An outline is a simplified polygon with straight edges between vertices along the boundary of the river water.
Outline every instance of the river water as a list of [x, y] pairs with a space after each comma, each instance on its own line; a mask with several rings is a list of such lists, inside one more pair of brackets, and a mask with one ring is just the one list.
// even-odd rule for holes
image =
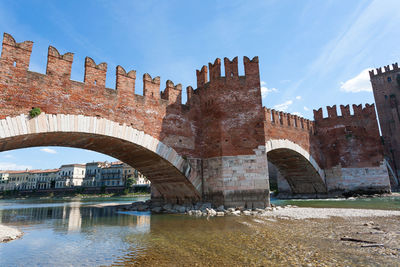
[[[119, 212], [113, 207], [100, 207], [100, 204], [125, 203], [146, 200], [146, 198], [98, 198], [90, 199], [51, 200], [47, 199], [11, 200], [0, 200], [0, 224], [16, 227], [24, 232], [24, 236], [20, 239], [0, 244], [0, 266], [126, 266], [130, 265], [153, 266], [292, 266], [300, 265], [321, 266], [371, 265], [398, 266], [400, 257], [396, 250], [362, 249], [351, 244], [344, 245], [338, 241], [338, 235], [353, 231], [360, 223], [371, 219], [353, 220], [340, 218], [330, 219], [317, 219], [304, 221], [272, 219], [260, 220], [252, 217], [234, 216], [207, 218], [197, 218], [184, 215], [151, 215], [145, 212]], [[337, 207], [395, 209], [400, 210], [400, 197], [385, 197], [383, 198], [344, 200], [272, 200], [279, 205], [291, 204], [310, 207]], [[394, 228], [399, 225], [399, 218], [374, 219], [376, 224]]]

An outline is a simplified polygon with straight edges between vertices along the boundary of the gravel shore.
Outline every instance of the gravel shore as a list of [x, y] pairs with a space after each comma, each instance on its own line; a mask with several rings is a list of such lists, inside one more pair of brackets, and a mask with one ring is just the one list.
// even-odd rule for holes
[[0, 243], [9, 241], [14, 240], [22, 236], [23, 234], [22, 232], [17, 229], [6, 226], [0, 224]]
[[400, 216], [400, 211], [388, 210], [357, 209], [330, 208], [304, 208], [297, 207], [293, 208], [287, 208], [277, 209], [271, 212], [266, 212], [261, 214], [260, 216], [292, 219], [301, 219], [322, 218], [339, 217], [343, 218], [356, 217], [383, 217]]

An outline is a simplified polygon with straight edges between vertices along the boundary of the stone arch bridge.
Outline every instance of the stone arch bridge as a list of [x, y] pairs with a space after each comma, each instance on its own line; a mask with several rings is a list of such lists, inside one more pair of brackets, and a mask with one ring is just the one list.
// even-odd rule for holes
[[[4, 34], [0, 64], [0, 151], [37, 146], [65, 146], [89, 149], [113, 156], [137, 169], [149, 178], [154, 188], [154, 196], [170, 202], [179, 202], [204, 200], [228, 206], [263, 207], [269, 204], [268, 160], [276, 166], [289, 185], [291, 194], [326, 194], [332, 191], [345, 191], [354, 185], [362, 188], [363, 184], [355, 182], [357, 170], [364, 169], [379, 181], [372, 187], [384, 189], [385, 175], [377, 125], [373, 106], [354, 106], [354, 116], [343, 112], [341, 117], [336, 115], [336, 107], [328, 107], [329, 117], [323, 119], [322, 110], [315, 111], [315, 121], [262, 107], [258, 58], [244, 58], [244, 75], [239, 75], [237, 57], [232, 60], [224, 58], [225, 76], [221, 76], [221, 59], [197, 70], [197, 88], [186, 87], [187, 103], [181, 104], [182, 86], [168, 80], [164, 90], [160, 93], [160, 78], [143, 74], [143, 95], [135, 94], [136, 71], [126, 71], [121, 65], [116, 68], [116, 89], [106, 88], [107, 63], [96, 64], [89, 56], [85, 60], [84, 82], [78, 82], [70, 79], [74, 53], [61, 54], [51, 45], [48, 50], [46, 74], [28, 71], [33, 42], [27, 41], [18, 44], [10, 34]], [[43, 113], [33, 119], [27, 114], [34, 107], [39, 107]], [[371, 145], [367, 150], [359, 145], [361, 137]]]

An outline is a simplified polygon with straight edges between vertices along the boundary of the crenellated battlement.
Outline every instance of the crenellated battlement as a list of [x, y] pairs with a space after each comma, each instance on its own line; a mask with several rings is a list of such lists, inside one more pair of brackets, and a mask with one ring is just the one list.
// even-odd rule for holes
[[235, 57], [232, 61], [225, 57], [224, 60], [225, 76], [227, 79], [230, 78], [234, 78], [239, 76], [238, 71], [238, 57]]
[[369, 71], [369, 74], [371, 79], [375, 77], [380, 76], [384, 74], [386, 75], [386, 74], [394, 72], [398, 72], [399, 70], [399, 68], [398, 63], [393, 63], [391, 66], [389, 65], [383, 67], [383, 70], [381, 67], [377, 68], [376, 69], [376, 73], [373, 69]]
[[1, 58], [4, 63], [7, 67], [14, 67], [17, 69], [28, 70], [29, 66], [31, 51], [32, 53], [33, 41], [25, 41], [17, 44], [15, 40], [10, 34], [4, 33], [2, 49]]
[[97, 65], [96, 64], [92, 58], [86, 56], [85, 61], [85, 65], [84, 82], [85, 84], [93, 86], [105, 87], [106, 79], [107, 67], [107, 63], [101, 63]]
[[[225, 57], [224, 60], [225, 77], [221, 76], [221, 59], [217, 58], [213, 63], [208, 63], [208, 68], [204, 65], [200, 70], [196, 70], [197, 82], [197, 89], [202, 87], [209, 82], [211, 83], [220, 79], [220, 78], [224, 78], [226, 82], [233, 79], [239, 79], [238, 62], [238, 57], [236, 57], [231, 60]], [[246, 55], [243, 59], [244, 65], [244, 70], [245, 74], [244, 77], [250, 77], [259, 78], [259, 64], [258, 66], [259, 61], [257, 56], [250, 60]], [[209, 73], [209, 80], [208, 77], [208, 71]]]
[[160, 99], [160, 77], [158, 76], [154, 78], [151, 77], [150, 74], [146, 73], [143, 76], [143, 96], [145, 97], [149, 97], [157, 100]]
[[[28, 71], [33, 44], [33, 41], [25, 41], [18, 44], [10, 34], [4, 33], [1, 59], [1, 68], [5, 69]], [[62, 55], [54, 46], [49, 46], [48, 50], [46, 72], [47, 80], [52, 84], [62, 84], [65, 86], [71, 86], [71, 71], [74, 57], [74, 53], [68, 52]], [[167, 80], [166, 92], [160, 93], [160, 77], [153, 78], [147, 73], [143, 75], [143, 97], [155, 100], [162, 99], [168, 100], [169, 104], [181, 104], [181, 94], [182, 88], [181, 84], [171, 87], [171, 81]], [[89, 91], [101, 93], [98, 89], [103, 88], [105, 91], [110, 92], [106, 87], [107, 63], [103, 62], [97, 65], [95, 60], [90, 57], [85, 57], [83, 84]], [[127, 99], [134, 101], [135, 95], [136, 69], [128, 72], [121, 66], [116, 66], [116, 83], [115, 87], [117, 95], [125, 104]], [[207, 68], [204, 67], [205, 74], [207, 75]], [[12, 74], [8, 70], [6, 73]]]
[[217, 79], [221, 77], [221, 61], [218, 57], [214, 62], [214, 64], [210, 63], [208, 63], [209, 68], [210, 82], [212, 82]]
[[180, 84], [174, 85], [174, 84], [171, 80], [167, 80], [166, 82], [166, 86], [165, 90], [161, 93], [161, 98], [167, 100], [171, 104], [175, 104], [177, 105], [181, 103], [182, 89], [182, 85]]
[[67, 79], [69, 80], [71, 76], [71, 71], [73, 60], [74, 54], [69, 52], [62, 55], [59, 52], [55, 47], [51, 46], [49, 46], [48, 51], [47, 64], [46, 71], [46, 75], [55, 76], [56, 76], [63, 79]]
[[337, 106], [335, 105], [326, 107], [328, 116], [324, 118], [323, 114], [323, 110], [324, 109], [320, 108], [317, 110], [313, 110], [314, 115], [314, 119], [315, 121], [319, 121], [327, 119], [346, 118], [350, 118], [355, 117], [353, 118], [364, 116], [374, 118], [376, 117], [375, 112], [375, 108], [374, 104], [366, 104], [364, 108], [363, 109], [362, 104], [357, 105], [353, 104], [352, 107], [354, 112], [353, 115], [350, 112], [350, 107], [349, 105], [343, 106], [345, 105], [340, 105], [341, 114], [343, 115], [339, 116], [338, 117], [337, 110]]
[[271, 109], [264, 107], [264, 121], [265, 121], [267, 125], [274, 127], [281, 127], [292, 128], [300, 130], [304, 130], [313, 132], [314, 126], [314, 122], [299, 116], [284, 112]]

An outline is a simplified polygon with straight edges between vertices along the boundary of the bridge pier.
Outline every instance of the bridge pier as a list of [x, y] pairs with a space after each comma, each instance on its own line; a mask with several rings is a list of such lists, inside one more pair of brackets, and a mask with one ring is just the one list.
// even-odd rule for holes
[[204, 190], [203, 195], [203, 201], [207, 201], [212, 203], [216, 206], [223, 205], [227, 207], [260, 208], [264, 208], [270, 205], [269, 196], [269, 183], [267, 158], [264, 146], [260, 146], [254, 150], [254, 154], [250, 155], [226, 156], [204, 159], [203, 164], [203, 186]]

